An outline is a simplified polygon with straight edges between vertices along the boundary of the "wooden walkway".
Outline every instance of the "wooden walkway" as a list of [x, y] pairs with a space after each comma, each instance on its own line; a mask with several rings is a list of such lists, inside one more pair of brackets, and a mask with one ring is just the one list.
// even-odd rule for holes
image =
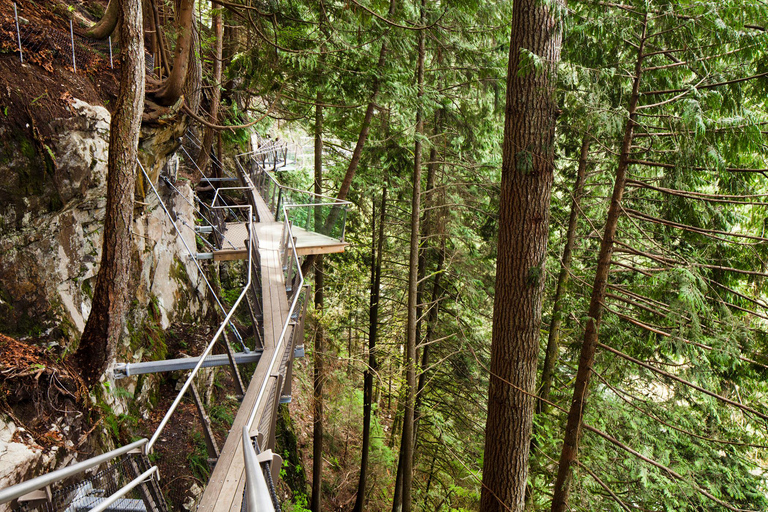
[[[255, 194], [257, 203], [257, 211], [260, 221], [255, 226], [261, 260], [262, 293], [264, 309], [264, 352], [251, 379], [247, 391], [201, 500], [198, 510], [204, 512], [240, 512], [245, 481], [242, 439], [242, 430], [251, 415], [260, 389], [265, 379], [271, 380], [264, 396], [275, 400], [263, 399], [250, 432], [253, 437], [258, 432], [268, 438], [274, 435], [274, 414], [265, 414], [265, 409], [276, 406], [279, 400], [278, 384], [282, 384], [282, 378], [274, 375], [266, 375], [283, 327], [288, 317], [290, 307], [287, 296], [280, 254], [280, 247], [283, 224], [274, 221], [268, 209], [259, 195]], [[278, 354], [278, 361], [284, 361], [285, 351], [294, 349], [289, 343], [285, 343], [282, 354]]]
[[[292, 231], [296, 239], [297, 252], [299, 256], [339, 253], [344, 251], [349, 244], [334, 238], [293, 226]], [[243, 222], [227, 223], [224, 234], [225, 240], [223, 249], [213, 252], [214, 261], [228, 261], [242, 259], [246, 259], [248, 254], [245, 243], [248, 238], [247, 224]], [[283, 227], [282, 223], [275, 223], [279, 228], [278, 239]], [[257, 226], [257, 237], [259, 229], [260, 222]], [[271, 215], [267, 209], [266, 214]]]

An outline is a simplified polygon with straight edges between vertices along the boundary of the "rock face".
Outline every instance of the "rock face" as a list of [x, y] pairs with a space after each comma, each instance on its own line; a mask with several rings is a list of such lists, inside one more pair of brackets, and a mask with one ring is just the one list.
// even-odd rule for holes
[[[74, 99], [70, 101], [71, 118], [57, 120], [50, 126], [56, 135], [47, 143], [35, 137], [34, 126], [26, 133], [0, 125], [0, 332], [22, 338], [46, 333], [56, 340], [62, 350], [72, 347], [81, 334], [90, 311], [93, 289], [102, 251], [102, 230], [106, 201], [106, 181], [110, 114], [106, 109]], [[188, 253], [196, 250], [193, 192], [188, 182], [177, 182], [171, 187], [156, 178], [175, 148], [172, 143], [184, 128], [176, 124], [147, 133], [141, 145], [143, 160], [161, 197], [157, 197], [147, 181], [143, 180], [145, 196], [137, 198], [132, 233], [133, 251], [130, 289], [132, 294], [124, 345], [118, 348], [118, 358], [123, 362], [139, 361], [146, 355], [161, 356], [165, 344], [155, 344], [144, 333], [149, 321], [154, 329], [167, 329], [174, 320], [194, 321], [207, 314], [206, 285], [195, 259]], [[11, 421], [0, 417], [0, 469], [0, 488], [61, 463], [61, 454], [47, 453], [25, 438]], [[126, 412], [125, 404], [108, 394], [105, 398], [116, 414]]]
[[[42, 156], [34, 143], [18, 133], [0, 133], [0, 200], [0, 216], [3, 220], [0, 234], [0, 331], [21, 337], [51, 332], [65, 343], [78, 339], [90, 311], [92, 290], [101, 255], [102, 229], [105, 205], [109, 125], [110, 116], [105, 108], [74, 100], [71, 105], [74, 117], [55, 121], [54, 131], [58, 134]], [[158, 310], [160, 325], [165, 329], [180, 315], [194, 318], [205, 311], [205, 288], [194, 261], [188, 254], [184, 244], [195, 251], [194, 210], [191, 204], [192, 191], [186, 183], [178, 183], [180, 193], [158, 186], [171, 215], [175, 217], [180, 237], [151, 189], [143, 202], [137, 204], [133, 228], [134, 256], [132, 320], [140, 323], [143, 313], [150, 304]], [[154, 167], [169, 156], [153, 154]]]

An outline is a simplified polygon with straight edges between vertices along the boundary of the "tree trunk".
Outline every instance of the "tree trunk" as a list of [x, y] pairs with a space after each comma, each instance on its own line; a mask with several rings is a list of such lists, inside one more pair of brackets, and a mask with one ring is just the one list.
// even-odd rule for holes
[[[312, 512], [322, 512], [322, 487], [323, 399], [323, 370], [324, 332], [321, 318], [323, 309], [324, 293], [324, 268], [322, 254], [315, 260], [315, 308], [318, 315], [314, 352], [314, 393], [313, 444], [313, 476], [311, 506]], [[322, 194], [322, 164], [323, 142], [322, 138], [323, 122], [323, 116], [322, 97], [318, 92], [315, 111], [314, 156], [314, 170], [315, 174], [314, 187], [316, 193]]]
[[364, 511], [368, 460], [369, 454], [374, 375], [378, 372], [378, 365], [376, 357], [376, 345], [378, 333], [378, 319], [381, 279], [381, 271], [384, 235], [384, 221], [386, 213], [386, 199], [387, 189], [385, 184], [382, 193], [382, 197], [377, 246], [376, 240], [375, 211], [373, 217], [373, 226], [371, 268], [371, 290], [369, 312], [369, 329], [368, 366], [364, 374], [364, 409], [361, 466], [354, 512], [360, 512]]
[[[218, 117], [221, 95], [222, 64], [223, 54], [223, 38], [224, 34], [223, 27], [221, 8], [215, 7], [212, 3], [213, 11], [212, 21], [214, 32], [214, 36], [216, 40], [213, 64], [213, 86], [211, 94], [210, 109], [210, 119], [212, 124], [219, 124]], [[196, 163], [201, 172], [205, 173], [210, 160], [210, 154], [213, 148], [215, 132], [212, 128], [206, 126], [198, 155]]]
[[[404, 406], [403, 429], [401, 445], [402, 473], [402, 512], [412, 512], [412, 499], [414, 416], [416, 384], [415, 367], [416, 363], [418, 291], [418, 273], [421, 206], [422, 140], [424, 133], [424, 116], [420, 102], [424, 94], [424, 83], [425, 45], [426, 33], [421, 29], [418, 33], [417, 92], [418, 105], [416, 116], [412, 199], [408, 294], [407, 309], [407, 338], [404, 363], [406, 375], [406, 385]], [[425, 0], [421, 0], [420, 13], [420, 23], [424, 25], [425, 15]], [[399, 503], [395, 502], [392, 507], [395, 512], [399, 510]]]
[[120, 0], [110, 0], [106, 10], [100, 21], [93, 26], [86, 32], [86, 36], [95, 39], [104, 39], [108, 37], [113, 33], [118, 22]]
[[[155, 0], [148, 0], [151, 11], [152, 23], [155, 30], [155, 39], [157, 44], [158, 58], [159, 62], [155, 62], [155, 70], [157, 68], [158, 76], [162, 78], [164, 70], [167, 74], [170, 74], [170, 68], [168, 52], [167, 53], [165, 37], [163, 33], [161, 20]], [[146, 16], [150, 16], [149, 12]]]
[[202, 52], [200, 34], [197, 25], [197, 21], [193, 17], [192, 24], [193, 28], [192, 33], [192, 40], [189, 51], [188, 59], [187, 72], [182, 90], [185, 102], [188, 107], [193, 113], [198, 114], [202, 98], [202, 62], [199, 56]]
[[[142, 12], [147, 14], [143, 16], [143, 24], [145, 47], [146, 52], [154, 57], [157, 51], [157, 40], [153, 17], [151, 14], [151, 0], [142, 0]], [[155, 68], [157, 64], [157, 60], [156, 59], [154, 63]]]
[[[565, 9], [565, 0], [544, 3], [537, 0], [516, 0], [513, 5], [512, 27], [507, 82], [507, 97], [503, 146], [497, 269], [494, 302], [488, 411], [481, 502], [481, 511], [522, 511], [524, 502], [534, 402], [531, 397], [535, 387], [549, 218], [549, 210], [554, 164], [554, 137], [557, 112], [554, 85], [562, 38], [562, 21], [556, 17]], [[538, 56], [545, 66], [538, 70], [525, 56], [524, 50]]]
[[576, 179], [573, 189], [573, 194], [565, 244], [561, 260], [561, 269], [559, 274], [556, 288], [544, 363], [543, 367], [537, 412], [545, 414], [548, 409], [547, 399], [549, 400], [555, 368], [559, 354], [560, 340], [560, 333], [562, 322], [563, 297], [569, 280], [573, 246], [575, 242], [579, 213], [579, 203], [585, 180], [590, 141], [590, 135], [585, 135], [582, 143]]
[[110, 127], [110, 142], [108, 160], [107, 202], [105, 215], [102, 257], [94, 293], [92, 309], [74, 357], [77, 365], [89, 386], [96, 384], [113, 355], [124, 326], [124, 317], [128, 300], [128, 284], [130, 280], [131, 246], [131, 226], [133, 217], [135, 182], [140, 124], [143, 110], [145, 75], [145, 64], [141, 0], [124, 0], [119, 3], [118, 16], [121, 23], [120, 40], [122, 53], [120, 89]]
[[605, 298], [605, 292], [611, 264], [614, 240], [621, 211], [621, 203], [625, 185], [637, 115], [639, 92], [647, 30], [647, 12], [638, 48], [633, 88], [628, 111], [629, 117], [625, 130], [614, 187], [602, 239], [584, 336], [571, 406], [569, 411], [551, 510], [555, 512], [565, 512], [568, 508], [571, 477], [571, 467], [576, 459], [580, 439], [585, 400], [589, 384], [597, 346], [599, 328], [603, 311], [602, 304]]
[[158, 104], [167, 106], [175, 103], [181, 97], [187, 73], [192, 47], [194, 4], [194, 0], [181, 0], [177, 16], [177, 26], [178, 34], [174, 51], [173, 66], [170, 74], [158, 90], [153, 93], [154, 97]]

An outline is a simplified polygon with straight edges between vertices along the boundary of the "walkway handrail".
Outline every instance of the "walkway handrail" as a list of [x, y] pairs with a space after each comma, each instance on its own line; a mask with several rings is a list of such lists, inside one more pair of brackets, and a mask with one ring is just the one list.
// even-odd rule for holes
[[[266, 176], [278, 187], [282, 189], [297, 192], [303, 194], [328, 200], [330, 202], [325, 202], [296, 205], [297, 206], [332, 206], [337, 205], [342, 206], [348, 206], [353, 204], [352, 202], [345, 200], [340, 200], [335, 197], [295, 188], [279, 183], [271, 173], [265, 172]], [[239, 165], [243, 166], [238, 162]]]
[[3, 504], [32, 492], [43, 488], [63, 479], [69, 478], [96, 466], [132, 451], [141, 448], [149, 441], [145, 438], [127, 445], [69, 466], [51, 472], [7, 488], [0, 491], [0, 504]]
[[244, 425], [242, 433], [242, 440], [245, 463], [245, 472], [246, 478], [245, 493], [246, 509], [249, 512], [273, 512], [274, 508], [264, 474], [260, 465], [253, 445], [253, 441], [250, 436], [248, 427]]
[[[285, 342], [287, 331], [291, 324], [291, 318], [295, 311], [301, 293], [294, 293], [290, 308], [274, 350], [266, 375], [272, 375], [276, 361], [281, 352], [280, 350]], [[291, 230], [290, 223], [288, 223], [288, 239], [287, 243], [291, 249], [298, 274], [299, 282], [296, 286], [297, 291], [303, 288], [304, 281], [304, 277], [301, 269], [301, 265], [294, 242], [294, 238]], [[249, 431], [253, 423], [257, 411], [265, 394], [269, 379], [265, 378], [261, 386], [256, 400], [250, 416], [246, 425]]]
[[[233, 316], [243, 298], [244, 298], [252, 283], [253, 252], [248, 250], [248, 279], [240, 294], [222, 322], [213, 338], [199, 357], [200, 358], [197, 364], [190, 373], [180, 391], [153, 435], [150, 439], [145, 448], [145, 452], [149, 453], [184, 396], [191, 385], [192, 381], [203, 364], [204, 360], [209, 354]], [[251, 247], [255, 247], [255, 231], [253, 225], [253, 208], [250, 204], [241, 206], [225, 207], [212, 207], [212, 209], [221, 208], [230, 208], [247, 209], [248, 213], [249, 233], [249, 242]]]
[[[304, 208], [306, 224], [302, 221], [295, 219], [299, 225], [310, 231], [314, 231], [343, 241], [344, 237], [347, 211], [352, 202], [321, 194], [299, 189], [281, 184], [271, 172], [266, 171], [262, 165], [251, 157], [249, 163], [245, 163], [236, 157], [235, 161], [241, 176], [249, 176], [269, 208], [276, 220], [280, 220], [281, 207], [288, 204], [293, 208]], [[312, 223], [312, 218], [314, 222], [314, 227], [310, 227]], [[297, 213], [298, 218], [303, 216]]]
[[154, 466], [149, 469], [137, 477], [107, 498], [91, 509], [89, 512], [103, 512], [118, 500], [127, 494], [136, 487], [146, 481], [151, 476], [158, 471], [158, 466]]

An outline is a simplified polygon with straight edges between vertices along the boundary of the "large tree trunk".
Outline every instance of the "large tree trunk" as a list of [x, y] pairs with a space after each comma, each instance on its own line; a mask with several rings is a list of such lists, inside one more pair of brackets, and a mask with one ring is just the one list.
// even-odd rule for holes
[[560, 336], [563, 314], [563, 297], [569, 280], [572, 257], [572, 252], [576, 237], [579, 213], [579, 203], [585, 180], [590, 141], [590, 135], [585, 135], [582, 143], [576, 179], [573, 187], [571, 209], [567, 231], [566, 240], [561, 259], [561, 269], [559, 274], [556, 288], [544, 363], [543, 367], [537, 412], [546, 413], [551, 390], [555, 367], [559, 356]]
[[124, 0], [119, 3], [119, 18], [121, 25], [121, 82], [115, 110], [111, 121], [108, 167], [107, 199], [101, 264], [95, 287], [92, 308], [77, 350], [74, 355], [76, 363], [87, 383], [92, 386], [99, 380], [114, 352], [123, 330], [125, 312], [128, 301], [128, 285], [130, 278], [131, 248], [131, 224], [133, 219], [134, 197], [139, 134], [144, 96], [145, 64], [141, 0]]
[[187, 73], [192, 48], [194, 24], [194, 0], [181, 0], [176, 18], [178, 34], [174, 50], [173, 67], [170, 74], [158, 90], [153, 92], [156, 102], [161, 105], [172, 105], [181, 97]]
[[197, 26], [197, 21], [193, 18], [192, 24], [193, 28], [192, 35], [188, 58], [187, 71], [182, 90], [185, 102], [188, 107], [196, 115], [199, 111], [202, 98], [202, 78], [203, 72], [201, 59], [199, 57], [202, 51], [200, 33]]
[[626, 126], [616, 174], [616, 178], [602, 239], [586, 325], [570, 410], [569, 411], [551, 510], [555, 512], [565, 512], [568, 508], [571, 478], [571, 468], [577, 456], [586, 396], [591, 376], [597, 346], [599, 329], [603, 311], [602, 304], [604, 300], [608, 277], [610, 271], [614, 240], [621, 211], [621, 205], [637, 116], [637, 110], [647, 30], [647, 14], [646, 14], [638, 47], [638, 57], [636, 62], [633, 88], [628, 111], [629, 119]]
[[[402, 512], [410, 512], [412, 507], [412, 499], [414, 420], [416, 381], [415, 369], [416, 363], [418, 291], [418, 277], [420, 221], [421, 212], [422, 138], [424, 134], [424, 115], [421, 105], [417, 106], [415, 136], [412, 203], [411, 208], [411, 229], [407, 312], [407, 338], [404, 363], [406, 376], [406, 382], [402, 438], [401, 443], [402, 477]], [[424, 74], [426, 33], [422, 29], [418, 34], [417, 84], [418, 90], [417, 96], [419, 103], [424, 94]], [[421, 0], [420, 19], [423, 26], [425, 17], [425, 0]], [[395, 501], [392, 509], [397, 512], [399, 503]]]
[[104, 39], [108, 37], [113, 33], [118, 22], [120, 0], [110, 0], [107, 6], [107, 8], [101, 19], [86, 32], [86, 36], [95, 39]]
[[[489, 396], [481, 502], [481, 511], [523, 511], [527, 475], [535, 386], [549, 218], [549, 206], [553, 179], [554, 137], [557, 112], [554, 85], [562, 38], [562, 21], [557, 13], [564, 11], [565, 0], [544, 3], [539, 0], [516, 0], [513, 5], [512, 27], [507, 82], [507, 93], [502, 168], [497, 269], [493, 320]], [[523, 51], [535, 54], [545, 65], [537, 70], [530, 58], [522, 59]]]
[[374, 376], [378, 371], [378, 365], [376, 357], [376, 345], [378, 334], [378, 319], [381, 279], [381, 271], [384, 235], [384, 223], [386, 212], [386, 199], [387, 189], [385, 184], [382, 193], [378, 238], [378, 243], [376, 244], [375, 210], [373, 216], [371, 270], [371, 287], [369, 313], [369, 331], [368, 366], [364, 374], [364, 408], [361, 466], [354, 512], [363, 512], [365, 504], [365, 496], [370, 440], [372, 404], [373, 398], [373, 382]]
[[[315, 261], [315, 308], [318, 314], [318, 320], [316, 330], [314, 353], [314, 393], [313, 397], [314, 405], [313, 432], [313, 476], [311, 504], [311, 512], [322, 512], [322, 470], [323, 414], [323, 383], [324, 333], [322, 321], [319, 317], [323, 312], [324, 290], [324, 269], [322, 254]], [[314, 185], [315, 193], [322, 194], [322, 164], [323, 142], [322, 138], [323, 122], [323, 116], [322, 97], [318, 92], [315, 117], [314, 160], [314, 168], [315, 176]]]
[[[216, 40], [213, 63], [213, 86], [211, 94], [210, 107], [210, 120], [212, 124], [218, 124], [218, 114], [220, 105], [221, 93], [222, 66], [223, 52], [223, 38], [224, 34], [221, 9], [212, 4], [214, 8], [213, 13], [212, 21], [214, 32], [214, 36]], [[209, 162], [214, 140], [215, 132], [211, 127], [205, 127], [204, 133], [196, 163], [201, 172], [205, 173]]]

